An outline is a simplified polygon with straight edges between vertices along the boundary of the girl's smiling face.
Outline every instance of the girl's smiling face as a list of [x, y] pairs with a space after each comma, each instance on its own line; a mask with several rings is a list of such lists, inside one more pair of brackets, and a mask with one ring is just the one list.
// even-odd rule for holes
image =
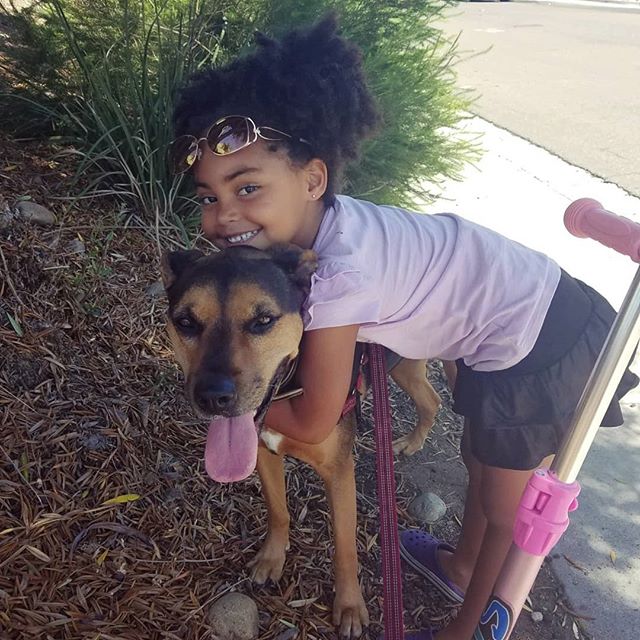
[[324, 210], [321, 198], [326, 186], [326, 165], [320, 159], [313, 159], [301, 168], [293, 164], [284, 148], [273, 151], [265, 141], [259, 141], [229, 156], [216, 156], [206, 147], [194, 168], [197, 198], [201, 206], [203, 234], [219, 248], [243, 244], [265, 249], [277, 243], [291, 243], [310, 249], [320, 224]]

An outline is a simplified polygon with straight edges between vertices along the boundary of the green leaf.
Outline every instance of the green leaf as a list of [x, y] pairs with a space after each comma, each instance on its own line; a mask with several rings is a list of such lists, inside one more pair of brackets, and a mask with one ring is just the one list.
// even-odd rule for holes
[[140, 500], [141, 496], [137, 494], [123, 494], [116, 497], [107, 500], [102, 503], [102, 506], [112, 505], [126, 503], [135, 501]]
[[20, 323], [17, 318], [10, 313], [6, 312], [7, 317], [11, 325], [15, 332], [19, 337], [23, 337], [24, 333]]

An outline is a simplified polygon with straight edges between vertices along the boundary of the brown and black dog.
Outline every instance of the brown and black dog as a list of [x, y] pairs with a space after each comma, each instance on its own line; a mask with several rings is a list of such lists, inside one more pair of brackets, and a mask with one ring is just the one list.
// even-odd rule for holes
[[[244, 479], [257, 467], [268, 511], [268, 531], [265, 542], [252, 563], [252, 578], [259, 583], [280, 578], [288, 546], [290, 517], [287, 509], [283, 455], [290, 455], [310, 464], [324, 481], [332, 519], [335, 542], [334, 566], [335, 582], [333, 620], [343, 638], [359, 638], [369, 618], [357, 577], [356, 527], [356, 492], [352, 450], [356, 428], [353, 412], [345, 416], [325, 441], [314, 446], [286, 437], [261, 425], [268, 406], [297, 356], [303, 330], [301, 310], [316, 263], [315, 253], [288, 246], [264, 251], [242, 246], [206, 256], [197, 251], [170, 252], [163, 257], [163, 278], [169, 302], [168, 329], [178, 361], [184, 372], [186, 393], [196, 413], [210, 421], [205, 454], [205, 467], [212, 478], [225, 482]], [[411, 396], [417, 408], [418, 422], [411, 432], [393, 444], [397, 452], [413, 453], [423, 446], [441, 401], [426, 379], [426, 361], [402, 359], [391, 371], [392, 378]]]

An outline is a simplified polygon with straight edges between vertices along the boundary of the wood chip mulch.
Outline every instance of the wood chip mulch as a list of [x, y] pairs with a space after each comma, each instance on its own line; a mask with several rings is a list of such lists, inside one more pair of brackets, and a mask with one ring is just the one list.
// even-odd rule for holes
[[[60, 197], [73, 167], [50, 156], [50, 147], [0, 138], [1, 206], [25, 195], [55, 211], [58, 225], [45, 229], [14, 219], [0, 227], [0, 621], [0, 638], [89, 639], [213, 639], [206, 615], [212, 602], [229, 591], [238, 590], [256, 600], [260, 614], [261, 640], [336, 638], [330, 619], [332, 596], [331, 538], [327, 504], [321, 482], [312, 471], [296, 461], [287, 462], [289, 502], [292, 518], [291, 548], [280, 583], [262, 588], [251, 584], [247, 567], [265, 535], [266, 511], [256, 475], [241, 483], [221, 486], [210, 481], [202, 468], [206, 426], [194, 417], [183, 396], [180, 377], [164, 332], [165, 301], [158, 284], [157, 244], [140, 228], [126, 224], [108, 203], [69, 207]], [[371, 617], [370, 638], [380, 633], [381, 597], [374, 453], [370, 421], [365, 421], [356, 451], [359, 513], [358, 544], [363, 590]], [[452, 612], [416, 576], [406, 575], [406, 626], [444, 622]], [[406, 511], [415, 488], [401, 469], [397, 476], [400, 525], [415, 526]], [[397, 390], [393, 396], [395, 421], [403, 432], [412, 426], [412, 410]], [[446, 421], [438, 427], [452, 446], [441, 455], [456, 457], [459, 423]]]

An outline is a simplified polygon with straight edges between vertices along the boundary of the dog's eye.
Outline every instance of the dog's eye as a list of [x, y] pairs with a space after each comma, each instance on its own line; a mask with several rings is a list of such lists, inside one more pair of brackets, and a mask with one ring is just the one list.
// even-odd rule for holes
[[174, 319], [174, 324], [177, 330], [183, 333], [188, 335], [192, 335], [198, 332], [200, 327], [198, 323], [192, 318], [188, 316], [181, 316]]
[[248, 328], [251, 333], [257, 334], [261, 334], [266, 332], [273, 326], [277, 319], [276, 317], [266, 313], [258, 316], [253, 320], [249, 324]]

